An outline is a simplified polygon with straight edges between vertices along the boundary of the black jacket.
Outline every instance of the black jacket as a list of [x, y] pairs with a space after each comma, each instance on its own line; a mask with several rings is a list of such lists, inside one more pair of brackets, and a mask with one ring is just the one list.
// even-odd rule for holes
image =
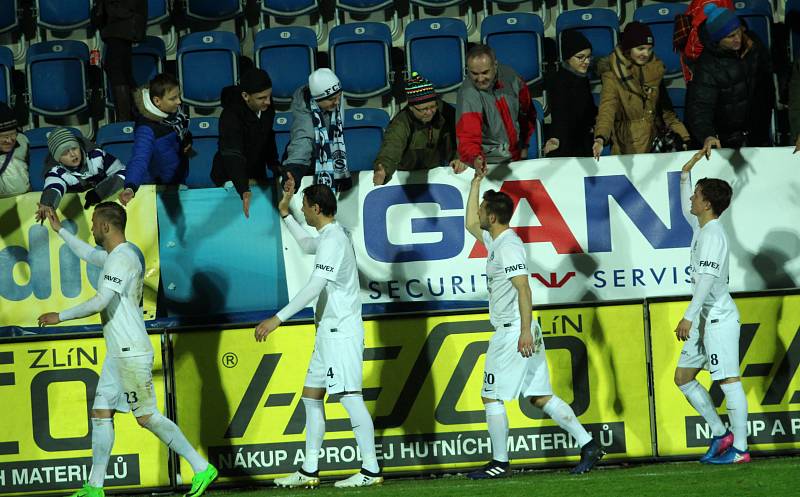
[[703, 24], [700, 31], [700, 38], [705, 47], [693, 68], [693, 78], [688, 85], [686, 103], [686, 124], [694, 140], [701, 144], [708, 136], [718, 136], [723, 147], [736, 148], [743, 146], [768, 146], [771, 112], [774, 105], [774, 87], [769, 53], [755, 36], [743, 34], [742, 46], [738, 53], [720, 49], [718, 45], [711, 42]]
[[552, 123], [547, 134], [547, 138], [556, 138], [560, 141], [559, 148], [549, 153], [547, 157], [588, 157], [592, 155], [593, 131], [597, 114], [597, 109], [591, 92], [589, 78], [580, 76], [565, 68], [561, 65], [553, 76], [547, 80], [548, 102]]
[[223, 88], [221, 96], [223, 110], [219, 120], [219, 140], [218, 151], [215, 155], [211, 172], [211, 180], [219, 186], [231, 180], [240, 196], [249, 190], [249, 179], [267, 181], [267, 166], [277, 177], [279, 164], [273, 126], [275, 111], [271, 106], [258, 117], [247, 105], [241, 95], [241, 89], [235, 85]]
[[96, 6], [93, 14], [98, 17], [94, 20], [99, 26], [102, 40], [113, 38], [128, 40], [135, 43], [145, 40], [148, 18], [148, 0], [96, 0]]

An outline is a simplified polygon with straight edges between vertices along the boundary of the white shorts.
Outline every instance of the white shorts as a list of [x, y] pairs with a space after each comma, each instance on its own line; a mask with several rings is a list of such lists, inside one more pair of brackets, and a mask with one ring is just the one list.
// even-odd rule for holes
[[336, 338], [316, 338], [315, 344], [304, 385], [311, 388], [324, 388], [329, 395], [346, 392], [360, 392], [362, 388], [364, 341], [363, 335], [359, 334], [357, 336]]
[[118, 357], [106, 356], [96, 390], [93, 409], [110, 409], [119, 412], [131, 412], [137, 417], [154, 414], [157, 410], [157, 404], [152, 380], [153, 354], [147, 355], [122, 358]]
[[683, 368], [699, 368], [709, 370], [712, 380], [722, 380], [726, 378], [736, 377], [740, 376], [739, 357], [739, 347], [740, 325], [738, 320], [721, 321], [714, 320], [692, 326], [688, 340], [684, 343], [677, 366]]
[[484, 380], [481, 395], [485, 398], [509, 401], [514, 400], [520, 397], [545, 396], [553, 394], [550, 382], [544, 344], [540, 326], [535, 320], [532, 324], [536, 352], [529, 358], [523, 357], [518, 351], [518, 343], [520, 335], [519, 327], [514, 325], [497, 329], [490, 339], [485, 361]]

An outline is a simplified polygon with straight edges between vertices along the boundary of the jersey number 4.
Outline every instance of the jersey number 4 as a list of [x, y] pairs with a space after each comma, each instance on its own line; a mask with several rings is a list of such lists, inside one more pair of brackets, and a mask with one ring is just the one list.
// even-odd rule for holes
[[330, 367], [327, 372], [326, 376], [332, 379], [333, 377], [334, 379], [334, 373], [332, 369], [332, 367]]

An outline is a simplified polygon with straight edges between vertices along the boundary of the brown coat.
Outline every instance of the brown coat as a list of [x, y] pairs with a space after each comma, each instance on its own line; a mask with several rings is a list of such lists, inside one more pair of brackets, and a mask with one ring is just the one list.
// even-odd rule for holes
[[[673, 111], [667, 95], [660, 95], [663, 88], [662, 81], [665, 70], [664, 65], [655, 55], [643, 66], [638, 66], [624, 56], [619, 45], [611, 55], [598, 61], [598, 72], [602, 77], [602, 90], [595, 128], [595, 137], [602, 137], [607, 144], [611, 140], [613, 155], [641, 153], [648, 153], [652, 142], [663, 123], [688, 143], [690, 137], [689, 132]], [[658, 112], [660, 97], [662, 99], [659, 117]]]

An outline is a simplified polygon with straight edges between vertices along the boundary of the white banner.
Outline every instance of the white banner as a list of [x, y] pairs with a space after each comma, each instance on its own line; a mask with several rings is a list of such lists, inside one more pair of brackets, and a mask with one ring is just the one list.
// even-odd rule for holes
[[[495, 168], [481, 184], [481, 193], [491, 188], [506, 191], [517, 203], [511, 224], [526, 245], [535, 304], [559, 304], [586, 301], [629, 299], [690, 293], [688, 271], [691, 231], [681, 212], [679, 190], [680, 167], [692, 156], [691, 151], [672, 154], [649, 154], [588, 159], [538, 159]], [[465, 207], [472, 171], [456, 175], [447, 167], [419, 173], [396, 173], [388, 185], [373, 187], [372, 172], [361, 172], [353, 189], [340, 197], [336, 219], [351, 231], [360, 271], [363, 303], [444, 300], [486, 301], [485, 250], [464, 228]], [[711, 160], [698, 162], [693, 171], [693, 180], [712, 176], [727, 180], [735, 190], [731, 206], [721, 217], [731, 247], [730, 282], [732, 291], [749, 291], [800, 286], [800, 160], [789, 147], [714, 151]], [[314, 257], [304, 255], [287, 230], [282, 227], [287, 283], [290, 297], [306, 284]], [[293, 212], [302, 223], [300, 194], [293, 201]]]

